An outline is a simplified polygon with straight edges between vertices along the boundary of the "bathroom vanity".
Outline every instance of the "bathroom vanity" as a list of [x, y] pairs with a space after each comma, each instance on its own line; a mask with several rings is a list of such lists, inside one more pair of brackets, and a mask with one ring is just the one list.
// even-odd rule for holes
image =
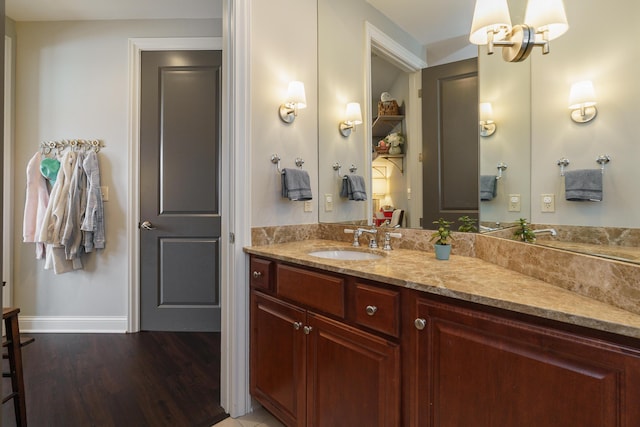
[[319, 249], [349, 250], [348, 243], [309, 239], [308, 241], [245, 248], [251, 255], [251, 394], [287, 426], [326, 426], [349, 425], [386, 426], [637, 426], [640, 418], [640, 316], [512, 271], [472, 257], [455, 256], [449, 261], [436, 261], [431, 253], [403, 249], [382, 253], [379, 260], [349, 261], [317, 258], [308, 254]]

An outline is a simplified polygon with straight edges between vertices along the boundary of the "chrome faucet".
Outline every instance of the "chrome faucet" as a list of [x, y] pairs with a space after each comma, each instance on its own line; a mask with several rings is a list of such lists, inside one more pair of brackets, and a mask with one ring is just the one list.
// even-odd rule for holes
[[384, 241], [383, 250], [392, 250], [391, 243], [391, 239], [392, 237], [397, 238], [401, 238], [403, 234], [399, 233], [389, 232], [385, 232], [384, 237]]
[[[378, 246], [376, 238], [377, 230], [376, 228], [368, 229], [362, 228], [358, 228], [356, 231], [358, 237], [364, 233], [370, 234], [369, 247], [370, 248], [374, 249], [378, 248]], [[354, 247], [355, 245], [355, 237], [354, 239]], [[359, 247], [359, 243], [358, 241], [358, 245]]]
[[557, 236], [557, 233], [555, 229], [551, 228], [546, 228], [548, 229], [537, 229], [533, 230], [533, 233], [537, 235], [538, 234], [544, 233], [548, 233], [552, 236]]

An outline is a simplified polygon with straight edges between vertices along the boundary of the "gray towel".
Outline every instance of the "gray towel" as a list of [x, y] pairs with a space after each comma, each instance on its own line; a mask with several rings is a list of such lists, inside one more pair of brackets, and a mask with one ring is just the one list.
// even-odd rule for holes
[[342, 185], [340, 193], [340, 197], [346, 197], [350, 200], [359, 201], [366, 201], [367, 197], [365, 183], [364, 179], [362, 176], [350, 174], [345, 176], [342, 181]]
[[285, 168], [282, 172], [281, 177], [282, 193], [282, 197], [287, 198], [293, 201], [303, 201], [312, 199], [312, 194], [310, 184], [310, 180], [308, 172], [303, 170], [297, 169]]
[[480, 175], [480, 201], [491, 201], [497, 194], [497, 177], [494, 175]]
[[565, 198], [569, 201], [602, 201], [603, 197], [602, 171], [599, 169], [584, 169], [586, 170], [565, 171]]

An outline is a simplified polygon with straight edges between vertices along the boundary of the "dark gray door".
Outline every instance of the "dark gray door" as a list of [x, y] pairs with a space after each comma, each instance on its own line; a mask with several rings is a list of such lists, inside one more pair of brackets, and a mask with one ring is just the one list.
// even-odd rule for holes
[[432, 222], [441, 217], [455, 222], [461, 216], [466, 215], [477, 219], [479, 208], [479, 185], [478, 86], [478, 74], [477, 57], [468, 60], [427, 68], [423, 70], [423, 175], [423, 228], [433, 228]]
[[171, 331], [220, 331], [220, 235], [221, 229], [219, 168], [220, 144], [221, 51], [143, 51], [141, 62], [140, 163], [140, 237], [141, 329]]

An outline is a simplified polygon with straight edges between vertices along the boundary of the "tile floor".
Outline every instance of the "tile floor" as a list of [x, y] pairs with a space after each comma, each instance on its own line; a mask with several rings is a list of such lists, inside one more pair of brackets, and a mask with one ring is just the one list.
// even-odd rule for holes
[[211, 427], [285, 427], [263, 408], [259, 408], [253, 412], [244, 416], [237, 418], [227, 418]]

